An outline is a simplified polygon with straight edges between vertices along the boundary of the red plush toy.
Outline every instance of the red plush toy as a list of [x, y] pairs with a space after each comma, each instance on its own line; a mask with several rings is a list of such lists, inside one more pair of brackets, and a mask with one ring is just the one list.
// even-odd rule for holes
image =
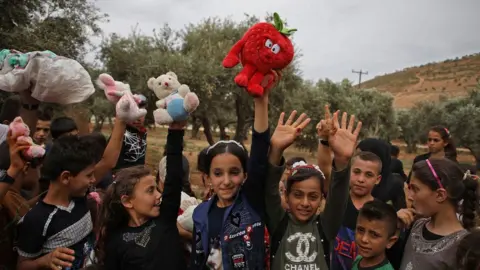
[[[245, 34], [231, 49], [223, 61], [223, 67], [230, 68], [236, 66], [240, 61], [243, 66], [242, 70], [235, 78], [235, 83], [241, 87], [245, 87], [251, 96], [262, 96], [264, 93], [264, 89], [261, 84], [266, 74], [271, 73], [274, 77], [273, 70], [280, 70], [286, 67], [293, 60], [294, 54], [294, 48], [292, 43], [288, 36], [297, 30], [295, 29], [287, 29], [277, 13], [274, 13], [274, 24], [264, 22], [255, 24]], [[269, 84], [273, 83], [272, 79]]]

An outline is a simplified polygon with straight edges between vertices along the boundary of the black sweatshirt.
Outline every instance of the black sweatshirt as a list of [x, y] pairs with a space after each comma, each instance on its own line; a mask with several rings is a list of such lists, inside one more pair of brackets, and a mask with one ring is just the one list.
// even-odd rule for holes
[[167, 172], [159, 217], [152, 219], [139, 227], [125, 227], [117, 231], [111, 233], [106, 242], [106, 253], [105, 270], [154, 270], [163, 269], [182, 270], [186, 269], [186, 263], [183, 254], [181, 239], [176, 225], [178, 210], [180, 207], [180, 202], [183, 173], [182, 166], [182, 157], [183, 139], [184, 131], [174, 130], [169, 130], [167, 140]]

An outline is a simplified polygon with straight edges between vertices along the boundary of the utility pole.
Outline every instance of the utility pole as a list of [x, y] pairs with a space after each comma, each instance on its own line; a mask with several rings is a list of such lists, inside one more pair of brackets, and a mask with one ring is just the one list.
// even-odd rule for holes
[[356, 71], [352, 69], [352, 73], [356, 73], [359, 74], [359, 80], [358, 87], [360, 90], [362, 75], [368, 75], [368, 71], [365, 71], [365, 72], [361, 70], [360, 71]]

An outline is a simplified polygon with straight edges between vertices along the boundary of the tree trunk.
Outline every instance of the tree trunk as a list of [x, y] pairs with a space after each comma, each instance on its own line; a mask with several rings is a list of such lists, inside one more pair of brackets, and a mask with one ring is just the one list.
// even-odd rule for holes
[[105, 117], [101, 116], [103, 117], [95, 116], [95, 126], [93, 131], [96, 132], [100, 132], [102, 131], [103, 125], [105, 121]]
[[227, 137], [229, 137], [226, 131], [226, 127], [227, 128], [222, 122], [222, 121], [218, 120], [220, 121], [217, 121], [218, 127], [219, 128], [220, 140], [226, 140], [230, 139]]
[[210, 144], [208, 145], [213, 145], [214, 143], [213, 135], [212, 134], [211, 125], [209, 120], [207, 117], [203, 117], [202, 120], [202, 124], [204, 129], [204, 133], [208, 143]]
[[475, 159], [475, 165], [477, 170], [480, 170], [480, 149], [478, 149], [475, 147], [466, 147], [471, 153], [472, 155]]
[[192, 126], [191, 135], [191, 139], [200, 139], [200, 136], [199, 131], [201, 126], [202, 126], [201, 122], [198, 117], [192, 115]]
[[416, 153], [417, 149], [417, 146], [415, 141], [413, 140], [405, 140], [406, 146], [406, 152], [410, 154], [412, 153]]
[[234, 140], [238, 142], [243, 142], [245, 139], [245, 132], [246, 118], [244, 114], [244, 110], [242, 110], [242, 105], [241, 98], [237, 93], [237, 97], [235, 101], [235, 106], [237, 118], [237, 124], [235, 133]]

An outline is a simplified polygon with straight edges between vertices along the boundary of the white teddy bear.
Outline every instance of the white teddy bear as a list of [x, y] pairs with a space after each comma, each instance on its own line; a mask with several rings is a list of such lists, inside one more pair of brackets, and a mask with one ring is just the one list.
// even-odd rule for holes
[[173, 122], [179, 122], [187, 120], [189, 114], [196, 110], [199, 104], [199, 100], [196, 94], [190, 91], [190, 89], [187, 85], [179, 83], [177, 75], [173, 72], [168, 72], [165, 74], [161, 75], [157, 78], [150, 78], [147, 84], [149, 89], [151, 89], [160, 100], [156, 102], [158, 109], [154, 111], [155, 122], [160, 125], [170, 124]]

